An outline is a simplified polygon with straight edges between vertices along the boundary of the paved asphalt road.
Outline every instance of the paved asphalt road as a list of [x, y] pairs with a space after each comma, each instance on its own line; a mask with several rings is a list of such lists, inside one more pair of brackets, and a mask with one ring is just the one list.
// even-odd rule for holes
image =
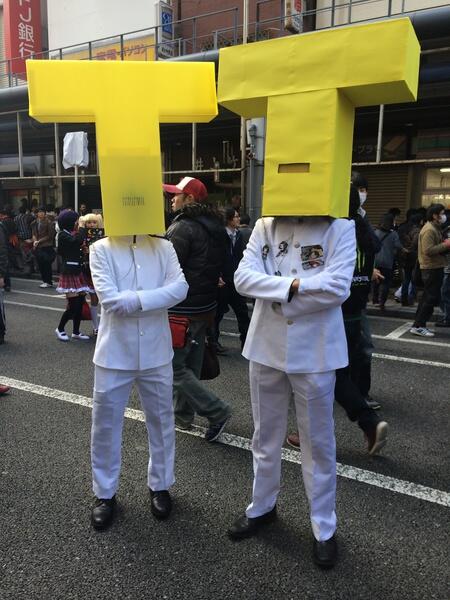
[[247, 504], [251, 489], [251, 457], [248, 446], [252, 428], [246, 361], [239, 354], [235, 322], [230, 316], [224, 323], [229, 354], [221, 359], [222, 375], [209, 385], [233, 405], [234, 414], [221, 443], [207, 444], [201, 437], [203, 422], [191, 434], [177, 433], [176, 484], [173, 489], [175, 507], [171, 520], [157, 523], [151, 516], [146, 487], [146, 436], [137, 398], [133, 396], [125, 426], [119, 517], [112, 529], [99, 535], [90, 529], [91, 492], [89, 458], [90, 398], [93, 378], [92, 355], [94, 342], [59, 343], [53, 333], [65, 302], [50, 291], [39, 289], [37, 281], [13, 280], [13, 292], [6, 294], [8, 326], [7, 343], [0, 348], [0, 380], [15, 386], [11, 394], [0, 399], [0, 600], [83, 599], [195, 599], [240, 600], [295, 599], [449, 599], [449, 436], [450, 331], [439, 331], [433, 340], [416, 339], [406, 332], [405, 318], [371, 317], [376, 346], [372, 394], [383, 406], [382, 414], [390, 426], [389, 444], [381, 456], [368, 457], [360, 430], [335, 408], [339, 467], [338, 496], [340, 559], [334, 571], [322, 572], [312, 564], [310, 527], [296, 450], [286, 450], [283, 466], [283, 487], [279, 502], [279, 520], [255, 538], [234, 544], [225, 536], [226, 528]]

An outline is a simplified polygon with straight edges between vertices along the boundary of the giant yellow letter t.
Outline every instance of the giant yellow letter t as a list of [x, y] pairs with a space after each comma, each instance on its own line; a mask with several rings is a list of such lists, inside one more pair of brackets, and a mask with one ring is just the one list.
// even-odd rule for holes
[[220, 50], [218, 96], [221, 104], [244, 117], [267, 117], [263, 214], [268, 216], [287, 215], [299, 216], [324, 215], [338, 217], [347, 216], [354, 117], [354, 107], [416, 100], [417, 94], [420, 48], [409, 18], [304, 34]]
[[41, 122], [95, 122], [106, 234], [112, 236], [155, 233], [164, 232], [159, 122], [208, 122], [217, 115], [214, 63], [123, 62], [95, 61], [47, 61], [27, 60], [27, 70], [30, 104], [30, 115]]

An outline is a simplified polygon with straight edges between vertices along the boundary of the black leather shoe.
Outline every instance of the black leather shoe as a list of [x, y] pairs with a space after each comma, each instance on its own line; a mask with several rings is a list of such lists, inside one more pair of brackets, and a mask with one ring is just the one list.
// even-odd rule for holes
[[172, 505], [172, 501], [169, 492], [166, 490], [156, 491], [152, 491], [150, 488], [151, 504], [151, 511], [154, 516], [159, 519], [167, 519], [171, 513]]
[[228, 536], [232, 539], [237, 540], [246, 538], [255, 535], [261, 527], [272, 522], [277, 519], [276, 505], [271, 511], [258, 517], [252, 518], [247, 517], [245, 514], [238, 518], [228, 530]]
[[100, 499], [96, 498], [91, 515], [91, 523], [94, 529], [99, 530], [105, 530], [112, 524], [115, 514], [116, 500], [114, 495], [111, 499]]
[[313, 548], [314, 562], [319, 566], [323, 568], [331, 568], [335, 565], [337, 558], [337, 543], [334, 535], [328, 540], [324, 541], [320, 541], [314, 540]]

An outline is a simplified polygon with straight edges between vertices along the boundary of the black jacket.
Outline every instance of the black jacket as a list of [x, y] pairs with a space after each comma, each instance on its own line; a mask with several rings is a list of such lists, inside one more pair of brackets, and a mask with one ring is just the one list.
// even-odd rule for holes
[[61, 274], [72, 275], [78, 275], [81, 273], [82, 263], [82, 246], [85, 236], [85, 230], [80, 228], [78, 232], [73, 235], [65, 230], [58, 232], [57, 245], [58, 253], [62, 258]]
[[242, 258], [245, 246], [242, 234], [237, 229], [235, 243], [233, 247], [232, 243], [227, 231], [225, 229], [227, 236], [227, 240], [225, 260], [222, 276], [224, 280], [228, 285], [233, 284], [234, 286], [234, 274], [237, 269]]
[[191, 315], [207, 313], [215, 309], [217, 305], [218, 283], [219, 277], [223, 272], [228, 236], [219, 216], [208, 205], [198, 203], [188, 205], [178, 211], [167, 231], [166, 237], [172, 242], [189, 287], [187, 298], [177, 306], [170, 309], [171, 313]]
[[374, 234], [372, 229], [369, 223], [358, 215], [355, 219], [356, 236], [357, 244], [357, 256], [349, 298], [343, 303], [342, 308], [344, 319], [360, 316], [362, 310], [366, 307], [374, 265], [375, 254], [379, 247], [379, 240]]

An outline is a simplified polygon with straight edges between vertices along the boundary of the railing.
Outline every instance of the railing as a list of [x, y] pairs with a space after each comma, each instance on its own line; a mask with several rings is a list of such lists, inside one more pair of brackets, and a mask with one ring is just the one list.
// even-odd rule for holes
[[[243, 26], [240, 7], [234, 7], [172, 22], [173, 30], [184, 34], [169, 40], [162, 40], [162, 25], [109, 37], [39, 53], [26, 58], [56, 60], [70, 59], [93, 60], [157, 60], [182, 56], [241, 43]], [[426, 7], [417, 0], [317, 0], [315, 9], [305, 10], [303, 14], [303, 21], [312, 22], [317, 30], [399, 15], [414, 11], [420, 11], [448, 6], [450, 2], [438, 2], [428, 1]], [[256, 21], [249, 24], [248, 42], [288, 35], [285, 29], [284, 0], [258, 0], [256, 4]], [[22, 85], [26, 82], [25, 72], [17, 73], [13, 67], [15, 62], [22, 61], [22, 56], [17, 58], [0, 61], [0, 88]], [[212, 30], [205, 34], [199, 34], [200, 24], [206, 29], [205, 21], [220, 16], [224, 24], [220, 29]], [[270, 18], [261, 18], [266, 6], [279, 4], [279, 13]]]

